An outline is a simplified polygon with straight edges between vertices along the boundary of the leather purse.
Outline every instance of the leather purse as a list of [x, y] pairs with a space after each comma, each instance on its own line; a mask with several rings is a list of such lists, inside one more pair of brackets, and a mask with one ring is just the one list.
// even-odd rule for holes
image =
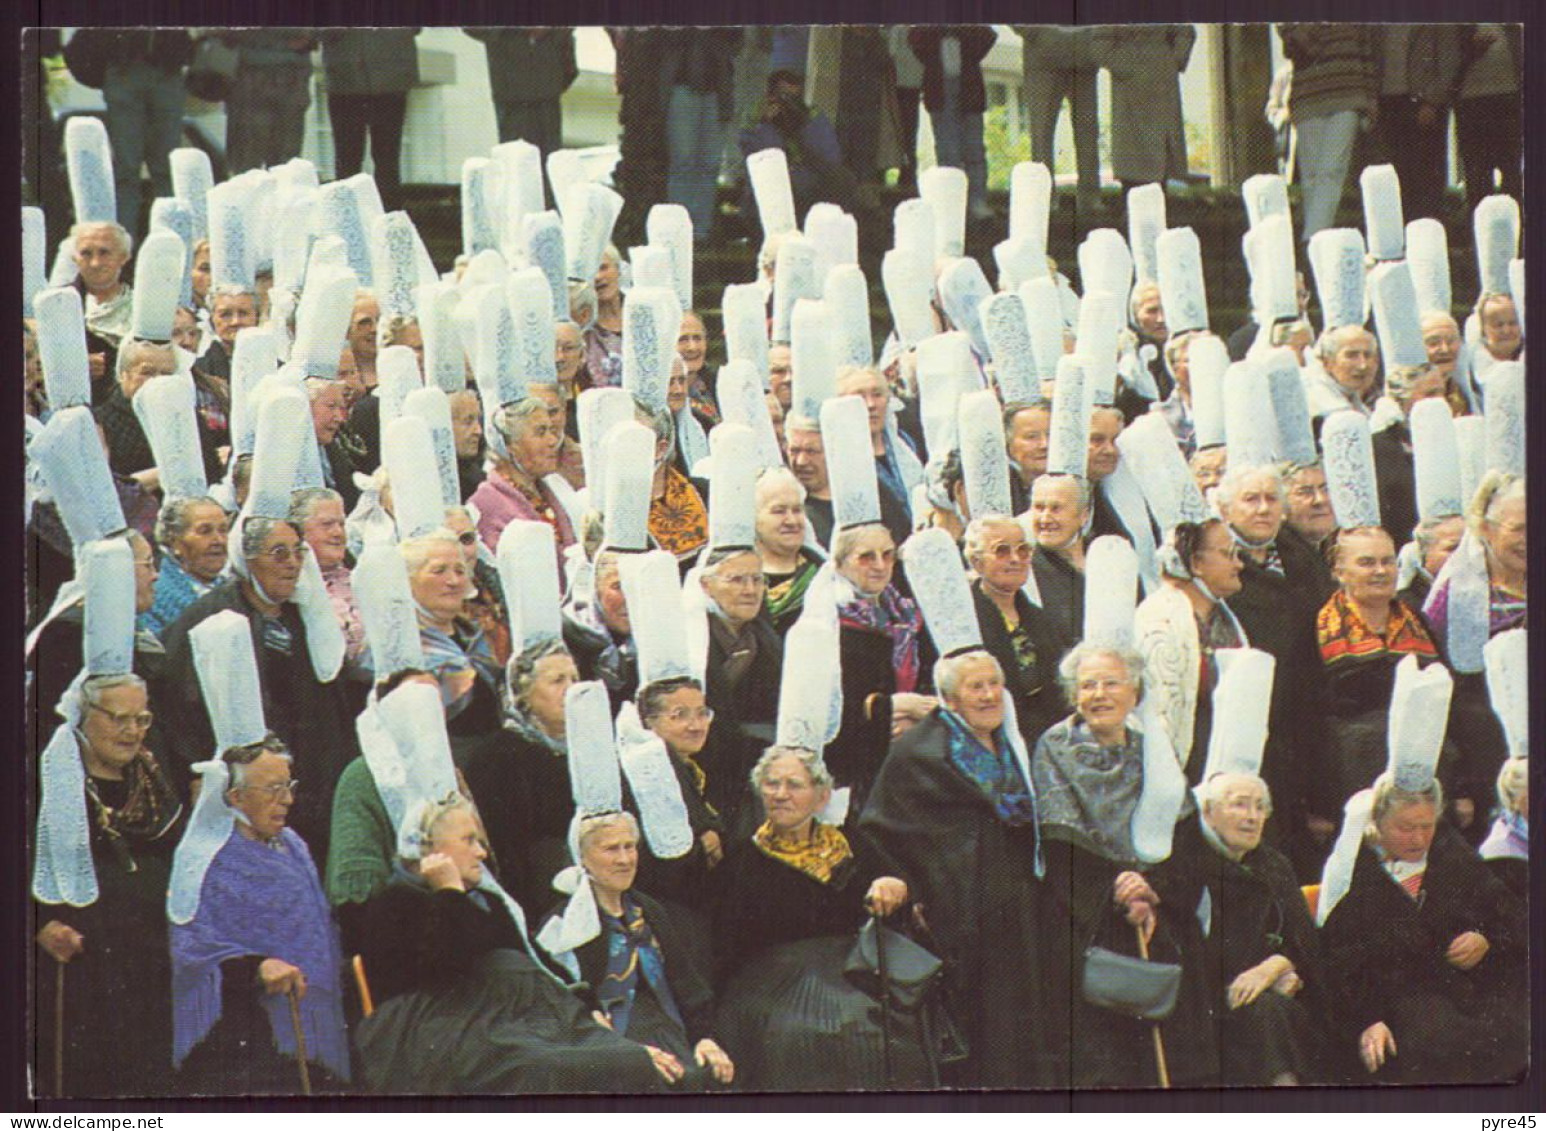
[[882, 932], [885, 951], [887, 988], [891, 1004], [903, 1012], [917, 1010], [942, 975], [943, 963], [939, 957], [905, 935], [878, 924], [872, 917], [862, 927], [844, 963], [843, 974], [849, 982], [867, 994], [878, 999], [882, 995], [877, 950], [877, 931]]
[[1159, 1022], [1171, 1015], [1176, 1006], [1180, 992], [1182, 968], [1179, 964], [1154, 962], [1116, 952], [1094, 944], [1085, 949], [1082, 991], [1084, 999], [1092, 1005], [1141, 1020]]

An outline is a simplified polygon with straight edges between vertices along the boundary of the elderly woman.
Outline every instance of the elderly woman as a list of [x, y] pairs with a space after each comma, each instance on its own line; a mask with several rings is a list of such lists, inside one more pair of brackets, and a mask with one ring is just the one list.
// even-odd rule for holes
[[[665, 906], [633, 887], [640, 865], [640, 831], [637, 819], [629, 812], [582, 817], [576, 828], [579, 875], [575, 882], [589, 885], [596, 909], [595, 935], [553, 955], [591, 989], [596, 1007], [613, 1031], [648, 1049], [658, 1069], [667, 1080], [693, 1090], [733, 1081], [734, 1064], [709, 1034], [713, 1023], [712, 994], [705, 977], [692, 960], [690, 943]], [[568, 933], [550, 921], [540, 938]]]
[[1013, 517], [988, 515], [973, 520], [965, 531], [964, 556], [975, 577], [971, 585], [984, 648], [999, 663], [1014, 701], [1020, 733], [1031, 747], [1043, 731], [1067, 713], [1056, 682], [1056, 665], [1065, 645], [1052, 618], [1027, 598], [1023, 590], [1030, 574], [1032, 549], [1023, 527]]
[[1527, 899], [1529, 871], [1529, 845], [1528, 841], [1529, 787], [1528, 759], [1515, 757], [1505, 763], [1497, 778], [1498, 813], [1479, 849], [1480, 856], [1514, 896], [1522, 901]]
[[483, 888], [486, 853], [471, 804], [456, 794], [410, 808], [399, 837], [401, 864], [391, 883], [366, 904], [362, 957], [377, 1008], [356, 1030], [361, 1073], [372, 1091], [387, 1093], [520, 1093], [652, 1090], [662, 1079], [647, 1049], [596, 1023], [580, 1000], [537, 960], [515, 906]]
[[498, 666], [482, 630], [465, 617], [465, 602], [471, 588], [467, 564], [458, 539], [444, 531], [401, 543], [400, 547], [419, 617], [421, 642], [427, 668], [439, 680], [449, 734], [455, 739], [469, 740], [494, 732], [499, 727]]
[[651, 501], [648, 519], [648, 531], [658, 545], [684, 562], [701, 550], [708, 540], [707, 506], [689, 478], [690, 468], [685, 450], [678, 449], [682, 416], [690, 416], [686, 409], [685, 385], [679, 360], [673, 367], [667, 409], [657, 411], [639, 410], [640, 421], [652, 427], [656, 435], [655, 461], [651, 486]]
[[1227, 449], [1221, 445], [1215, 445], [1196, 451], [1187, 463], [1200, 492], [1206, 497], [1219, 485], [1225, 472], [1227, 459]]
[[345, 514], [342, 496], [328, 488], [306, 488], [292, 494], [289, 521], [301, 534], [317, 563], [334, 610], [344, 634], [346, 649], [345, 662], [350, 675], [368, 681], [370, 660], [361, 619], [352, 584], [345, 527]]
[[1135, 615], [1136, 646], [1149, 669], [1170, 674], [1149, 688], [1157, 711], [1165, 720], [1175, 752], [1195, 785], [1202, 770], [1211, 730], [1213, 689], [1218, 677], [1216, 650], [1248, 646], [1246, 635], [1226, 602], [1242, 588], [1239, 550], [1226, 524], [1216, 518], [1200, 523], [1177, 523], [1160, 554], [1162, 587], [1143, 600]]
[[[1410, 579], [1397, 595], [1411, 608], [1422, 610], [1430, 593], [1433, 582], [1459, 544], [1466, 530], [1466, 519], [1461, 515], [1446, 515], [1421, 523], [1414, 529], [1411, 543], [1401, 551], [1398, 561], [1403, 567], [1403, 577], [1410, 573]], [[1409, 564], [1403, 561], [1408, 553], [1412, 556]]]
[[464, 612], [484, 633], [497, 664], [502, 667], [511, 659], [512, 644], [506, 603], [497, 567], [479, 555], [480, 543], [471, 513], [465, 505], [445, 508], [443, 527], [455, 536], [462, 550], [473, 592], [466, 599]]
[[906, 883], [889, 874], [863, 841], [853, 841], [818, 817], [830, 799], [833, 780], [818, 754], [797, 748], [770, 746], [752, 772], [767, 818], [750, 839], [734, 843], [723, 867], [714, 936], [720, 984], [716, 1030], [736, 1064], [737, 1082], [752, 1090], [837, 1090], [871, 1087], [928, 1087], [937, 1081], [931, 1056], [925, 1053], [917, 1018], [892, 1013], [890, 1034], [892, 1077], [885, 1076], [886, 1050], [876, 1002], [844, 978], [844, 965], [867, 911], [889, 916], [910, 900]]
[[789, 469], [780, 467], [762, 472], [756, 484], [756, 551], [760, 557], [765, 584], [763, 600], [768, 619], [781, 638], [799, 617], [807, 590], [820, 565], [817, 555], [806, 546], [805, 488]]
[[1212, 1011], [1220, 1057], [1220, 1082], [1226, 1085], [1288, 1085], [1318, 1081], [1321, 1014], [1326, 992], [1317, 933], [1290, 861], [1262, 838], [1272, 811], [1271, 793], [1264, 779], [1249, 773], [1215, 773], [1196, 790], [1201, 810], [1178, 825], [1171, 858], [1154, 869], [1151, 880], [1164, 905], [1196, 909], [1204, 924], [1200, 961], [1212, 995]]
[[579, 668], [583, 680], [600, 679], [607, 688], [614, 713], [624, 701], [632, 699], [638, 685], [637, 646], [633, 639], [626, 599], [621, 584], [617, 552], [606, 551], [597, 555], [594, 562], [591, 591], [587, 594], [577, 587], [567, 595], [563, 609], [563, 637]]
[[536, 909], [550, 901], [552, 878], [569, 864], [566, 842], [569, 824], [574, 814], [566, 740], [565, 693], [579, 679], [575, 663], [561, 640], [545, 637], [513, 657], [506, 669], [503, 721], [500, 729], [468, 750], [463, 765], [469, 788], [478, 800], [492, 850], [508, 888], [523, 905]]
[[592, 283], [595, 297], [594, 315], [584, 330], [584, 355], [585, 367], [591, 387], [610, 387], [621, 385], [622, 359], [622, 293], [620, 287], [620, 255], [616, 247], [608, 244]]
[[824, 754], [838, 785], [851, 787], [850, 813], [857, 814], [883, 757], [888, 739], [923, 718], [937, 704], [932, 697], [917, 693], [925, 680], [925, 664], [932, 662], [932, 648], [924, 634], [921, 614], [913, 601], [900, 595], [893, 583], [897, 553], [890, 532], [878, 523], [840, 530], [833, 541], [833, 559], [837, 572], [839, 636], [843, 705], [841, 727]]
[[1134, 928], [1147, 937], [1156, 960], [1183, 963], [1183, 984], [1177, 1009], [1161, 1024], [1171, 1077], [1177, 1084], [1206, 1081], [1216, 1076], [1217, 1062], [1206, 1007], [1212, 996], [1201, 980], [1199, 926], [1192, 907], [1165, 905], [1147, 877], [1134, 838], [1133, 819], [1145, 792], [1144, 735], [1128, 724], [1143, 693], [1144, 661], [1135, 653], [1086, 641], [1067, 654], [1060, 667], [1068, 700], [1075, 705], [1075, 713], [1046, 732], [1037, 744], [1031, 770], [1046, 860], [1042, 942], [1048, 949], [1049, 977], [1056, 986], [1070, 988], [1070, 997], [1057, 1005], [1059, 1016], [1066, 1008], [1071, 1030], [1072, 1083], [1075, 1087], [1140, 1086], [1156, 1082], [1150, 1025], [1089, 1003], [1074, 989], [1083, 982], [1083, 949], [1096, 944], [1131, 956], [1135, 951]]
[[688, 397], [693, 413], [706, 430], [720, 422], [720, 411], [717, 402], [714, 374], [706, 366], [708, 341], [704, 319], [697, 312], [689, 310], [683, 313], [677, 345], [677, 351], [683, 362], [688, 385]]
[[1053, 1012], [1054, 1001], [1045, 995], [1051, 975], [1039, 937], [1043, 849], [1039, 840], [1036, 793], [1026, 764], [1024, 742], [1006, 726], [1003, 668], [987, 651], [972, 651], [938, 661], [934, 675], [943, 703], [892, 745], [859, 822], [860, 831], [895, 867], [922, 906], [946, 964], [946, 994], [971, 1056], [946, 1083], [966, 1087], [1052, 1086], [1067, 1083], [1067, 1033]]
[[1309, 378], [1307, 391], [1310, 413], [1317, 423], [1332, 412], [1351, 409], [1365, 416], [1370, 414], [1378, 393], [1379, 351], [1375, 336], [1359, 324], [1332, 328], [1322, 334], [1315, 349], [1322, 367]]
[[243, 520], [234, 575], [191, 604], [166, 632], [167, 676], [158, 693], [167, 723], [166, 731], [174, 776], [185, 775], [193, 764], [206, 760], [214, 748], [214, 735], [194, 670], [190, 630], [206, 618], [229, 608], [250, 621], [266, 720], [284, 743], [309, 786], [290, 811], [289, 822], [319, 857], [325, 858], [334, 786], [345, 765], [359, 753], [352, 714], [343, 681], [320, 682], [309, 655], [306, 628], [294, 599], [305, 556], [310, 552], [299, 531], [289, 521], [252, 516]]
[[1067, 647], [1077, 641], [1083, 630], [1085, 531], [1091, 519], [1092, 493], [1088, 482], [1074, 475], [1042, 475], [1032, 485], [1029, 512], [1030, 529], [1035, 540], [1031, 563], [1042, 599], [1042, 608], [1054, 617], [1059, 635]]
[[1322, 935], [1333, 1008], [1336, 1053], [1350, 1063], [1355, 1050], [1365, 1071], [1386, 1082], [1432, 1084], [1510, 1082], [1523, 1073], [1528, 1057], [1527, 926], [1524, 908], [1467, 844], [1439, 821], [1445, 798], [1436, 778], [1422, 791], [1403, 790], [1388, 773], [1374, 785], [1371, 819], [1352, 870], [1350, 887], [1324, 921]]
[[467, 501], [479, 512], [478, 532], [491, 552], [497, 550], [499, 537], [506, 525], [515, 519], [544, 521], [554, 528], [555, 552], [561, 561], [563, 550], [576, 540], [570, 517], [544, 478], [557, 470], [558, 451], [563, 438], [562, 426], [554, 423], [550, 405], [535, 394], [515, 404], [503, 407], [494, 419], [503, 439], [503, 452], [491, 448], [491, 463], [486, 478]]
[[701, 586], [708, 600], [708, 649], [705, 673], [708, 701], [722, 719], [722, 729], [730, 736], [753, 732], [767, 744], [777, 715], [778, 690], [783, 668], [783, 640], [763, 611], [766, 580], [758, 552], [749, 548], [733, 547], [711, 551], [700, 571]]
[[1156, 412], [1163, 416], [1176, 438], [1176, 442], [1186, 457], [1190, 458], [1196, 451], [1195, 428], [1190, 381], [1189, 358], [1190, 345], [1196, 334], [1191, 331], [1169, 337], [1163, 344], [1163, 355], [1165, 367], [1174, 381], [1174, 386], [1168, 397], [1154, 404], [1150, 411]]
[[[167, 1005], [171, 992], [165, 905], [172, 855], [184, 820], [181, 799], [144, 743], [152, 719], [145, 682], [135, 674], [95, 676], [83, 681], [80, 721], [71, 738], [84, 768], [86, 821], [78, 833], [87, 841], [98, 888], [96, 898], [84, 906], [35, 902], [36, 942], [52, 962], [38, 962], [38, 1049], [55, 1049], [56, 1010], [40, 1004], [52, 1000], [58, 963], [63, 994], [64, 1094], [82, 1096], [165, 1094], [170, 1088], [171, 1035]], [[54, 1088], [51, 1070], [40, 1078], [41, 1090]]]
[[566, 320], [557, 322], [555, 329], [555, 353], [559, 410], [556, 418], [564, 434], [559, 450], [558, 472], [573, 489], [580, 490], [585, 486], [583, 455], [578, 439], [578, 434], [569, 409], [585, 386], [582, 382], [584, 354], [583, 333], [578, 323]]
[[[1527, 520], [1525, 478], [1495, 471], [1485, 476], [1467, 510], [1467, 527], [1474, 538], [1478, 539], [1484, 551], [1489, 592], [1488, 637], [1511, 628], [1525, 627], [1527, 612]], [[1450, 584], [1447, 578], [1435, 585], [1423, 610], [1438, 639], [1447, 640], [1450, 624]]]
[[223, 508], [212, 498], [200, 496], [174, 499], [164, 506], [157, 520], [156, 541], [162, 552], [152, 607], [140, 616], [139, 626], [158, 636], [191, 604], [212, 589], [228, 565], [227, 545], [229, 521]]
[[1012, 503], [1016, 514], [1028, 509], [1030, 486], [1046, 472], [1049, 447], [1051, 408], [1050, 403], [1042, 401], [1034, 403], [1011, 404], [1005, 407], [1003, 419], [1007, 453], [1010, 461]]
[[1524, 341], [1517, 308], [1511, 296], [1500, 292], [1488, 292], [1479, 297], [1474, 311], [1480, 328], [1481, 346], [1474, 361], [1478, 378], [1485, 384], [1485, 371], [1498, 361], [1518, 359], [1523, 355]]

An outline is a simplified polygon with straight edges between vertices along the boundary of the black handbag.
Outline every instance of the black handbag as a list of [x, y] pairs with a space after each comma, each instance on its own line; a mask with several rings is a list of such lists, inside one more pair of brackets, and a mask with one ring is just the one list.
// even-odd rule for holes
[[886, 980], [891, 1005], [904, 1012], [913, 1012], [923, 1002], [942, 975], [943, 963], [939, 957], [905, 935], [879, 924], [873, 917], [862, 926], [844, 964], [844, 976], [852, 984], [877, 1000], [882, 995], [877, 948], [877, 930], [884, 933]]
[[1154, 1022], [1163, 1021], [1174, 1011], [1180, 992], [1182, 968], [1178, 963], [1163, 963], [1119, 953], [1094, 943], [1099, 931], [1099, 925], [1084, 953], [1084, 966], [1081, 987], [1084, 1000], [1095, 1006], [1137, 1019]]
[[229, 96], [236, 77], [239, 61], [239, 52], [214, 35], [204, 35], [194, 44], [193, 55], [186, 74], [186, 87], [195, 97], [207, 102], [222, 102]]

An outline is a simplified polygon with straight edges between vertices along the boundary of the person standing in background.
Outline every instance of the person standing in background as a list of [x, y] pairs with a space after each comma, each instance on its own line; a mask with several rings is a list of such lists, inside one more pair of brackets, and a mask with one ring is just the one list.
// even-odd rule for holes
[[1095, 56], [1111, 75], [1111, 159], [1113, 175], [1126, 188], [1184, 178], [1188, 171], [1179, 77], [1186, 68], [1197, 34], [1190, 24], [1158, 24], [1099, 28], [1093, 34]]
[[[1467, 207], [1472, 209], [1487, 196], [1499, 190], [1523, 203], [1521, 154], [1522, 29], [1519, 25], [1481, 24], [1472, 29], [1465, 47], [1466, 65], [1455, 105], [1458, 142], [1465, 182]], [[1495, 188], [1494, 172], [1501, 173], [1501, 190]]]
[[1023, 80], [1033, 161], [1040, 162], [1056, 175], [1056, 128], [1065, 98], [1069, 104], [1077, 166], [1077, 212], [1082, 229], [1100, 201], [1100, 168], [1097, 78], [1099, 69], [1094, 52], [1094, 28], [1015, 25], [1023, 41]]
[[1402, 24], [1380, 24], [1379, 86], [1379, 127], [1386, 159], [1395, 167], [1400, 179], [1404, 218], [1408, 220], [1427, 217], [1442, 218], [1442, 201], [1448, 178], [1447, 130], [1450, 106], [1455, 102], [1463, 67], [1463, 47], [1468, 31], [1461, 25], [1418, 26]]
[[733, 64], [743, 33], [737, 28], [687, 28], [664, 31], [665, 39], [655, 62], [665, 116], [667, 152], [666, 200], [685, 206], [692, 220], [694, 239], [700, 242], [708, 238], [714, 220], [722, 139], [734, 105]]
[[905, 25], [894, 25], [887, 29], [887, 45], [895, 68], [901, 155], [898, 188], [905, 195], [917, 194], [917, 140], [924, 69], [908, 43], [909, 26]]
[[335, 148], [335, 178], [344, 179], [362, 171], [368, 132], [375, 179], [386, 211], [399, 207], [400, 172], [399, 159], [408, 92], [418, 82], [416, 39], [420, 27], [397, 28], [330, 29], [322, 33], [323, 59]]
[[912, 27], [909, 33], [909, 43], [923, 66], [923, 99], [930, 116], [938, 165], [962, 168], [969, 181], [969, 216], [976, 221], [992, 215], [986, 200], [987, 165], [983, 136], [983, 115], [986, 109], [986, 93], [981, 62], [996, 41], [996, 33], [989, 25], [937, 25]]
[[239, 51], [238, 70], [225, 102], [227, 163], [233, 175], [253, 168], [273, 168], [300, 155], [304, 142], [305, 115], [310, 103], [311, 53], [317, 44], [317, 36], [311, 29], [270, 27], [220, 32], [219, 39]]
[[1379, 88], [1379, 73], [1375, 56], [1378, 28], [1366, 25], [1318, 23], [1286, 23], [1278, 25], [1285, 55], [1295, 66], [1290, 116], [1297, 134], [1297, 158], [1303, 193], [1301, 240], [1305, 243], [1318, 231], [1333, 226], [1342, 197], [1358, 131], [1369, 129], [1374, 118]]
[[465, 33], [484, 44], [500, 143], [523, 139], [538, 147], [544, 157], [563, 146], [561, 97], [578, 75], [573, 28], [505, 27], [464, 28]]

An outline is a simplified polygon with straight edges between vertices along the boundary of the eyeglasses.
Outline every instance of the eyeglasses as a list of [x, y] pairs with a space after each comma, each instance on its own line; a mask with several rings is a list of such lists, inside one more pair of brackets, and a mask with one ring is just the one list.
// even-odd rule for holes
[[277, 802], [282, 799], [288, 798], [293, 800], [298, 790], [299, 783], [297, 779], [292, 779], [287, 782], [282, 782], [262, 787], [250, 786], [238, 787], [243, 790], [260, 793], [270, 802]]
[[282, 545], [274, 546], [260, 552], [259, 556], [264, 557], [276, 564], [283, 565], [287, 564], [293, 560], [297, 562], [304, 561], [309, 552], [309, 548], [304, 543], [293, 547]]
[[112, 726], [120, 730], [132, 728], [140, 730], [147, 730], [151, 725], [154, 718], [153, 714], [148, 711], [135, 713], [114, 713], [96, 704], [88, 704], [90, 709], [98, 712], [106, 717]]
[[744, 588], [761, 589], [765, 584], [765, 578], [762, 573], [752, 574], [722, 575], [717, 579], [724, 585], [736, 588]]
[[1003, 542], [997, 544], [990, 548], [989, 552], [994, 559], [1001, 561], [1007, 561], [1012, 558], [1018, 560], [1025, 561], [1030, 559], [1032, 555], [1032, 547], [1027, 543], [1022, 541], [1017, 543]]
[[1076, 687], [1077, 691], [1082, 694], [1088, 694], [1097, 692], [1109, 694], [1120, 688], [1132, 686], [1127, 681], [1112, 679], [1092, 680], [1078, 680]]
[[707, 706], [695, 709], [679, 707], [663, 713], [664, 717], [674, 723], [681, 724], [691, 721], [709, 723], [714, 719], [715, 711]]

